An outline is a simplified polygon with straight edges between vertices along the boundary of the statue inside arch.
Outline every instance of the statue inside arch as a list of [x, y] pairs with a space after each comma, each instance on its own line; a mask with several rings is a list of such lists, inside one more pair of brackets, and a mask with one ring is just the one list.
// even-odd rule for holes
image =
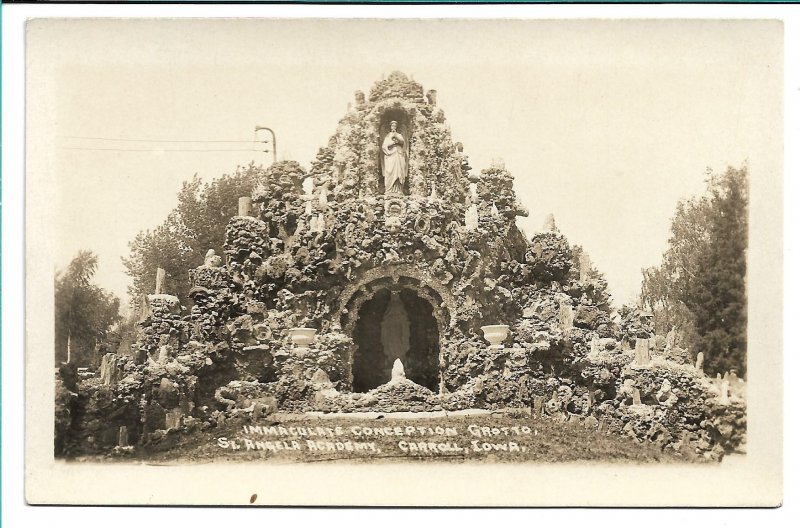
[[408, 315], [398, 292], [393, 290], [390, 297], [390, 301], [384, 314], [381, 324], [381, 343], [383, 347], [383, 352], [387, 359], [387, 364], [391, 364], [397, 359], [404, 361], [410, 346], [410, 325]]
[[383, 167], [383, 175], [386, 194], [404, 194], [403, 188], [405, 183], [407, 172], [407, 162], [405, 150], [406, 146], [405, 138], [397, 131], [397, 121], [391, 121], [390, 126], [390, 130], [386, 135], [382, 143]]

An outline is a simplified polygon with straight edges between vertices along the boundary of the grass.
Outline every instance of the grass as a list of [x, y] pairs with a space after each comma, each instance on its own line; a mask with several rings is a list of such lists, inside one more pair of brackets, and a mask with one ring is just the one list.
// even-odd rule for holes
[[669, 449], [663, 451], [655, 444], [641, 444], [629, 438], [603, 433], [575, 424], [491, 415], [481, 416], [413, 419], [289, 418], [274, 420], [266, 419], [254, 424], [243, 418], [228, 420], [223, 426], [190, 432], [171, 431], [159, 442], [140, 447], [128, 458], [149, 463], [197, 463], [218, 461], [313, 462], [365, 462], [410, 460], [432, 462], [525, 462], [544, 463], [581, 461], [651, 463], [658, 462], [695, 462], [690, 454]]

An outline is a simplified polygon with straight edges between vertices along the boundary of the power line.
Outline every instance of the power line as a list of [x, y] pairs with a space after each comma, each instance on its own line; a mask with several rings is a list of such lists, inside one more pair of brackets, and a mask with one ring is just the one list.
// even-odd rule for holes
[[174, 143], [251, 143], [253, 140], [186, 140], [164, 139], [150, 139], [128, 138], [113, 138], [90, 136], [58, 136], [56, 137], [67, 139], [78, 139], [95, 140], [108, 141], [131, 142], [151, 142]]
[[153, 148], [140, 149], [108, 148], [71, 147], [57, 147], [58, 149], [67, 150], [101, 151], [137, 152], [260, 152], [262, 151], [251, 149], [164, 149], [155, 147]]

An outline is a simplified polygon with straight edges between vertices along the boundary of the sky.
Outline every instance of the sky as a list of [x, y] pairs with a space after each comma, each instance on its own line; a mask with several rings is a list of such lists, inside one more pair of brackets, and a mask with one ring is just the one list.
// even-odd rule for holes
[[[278, 159], [295, 159], [307, 168], [318, 149], [327, 143], [357, 89], [367, 93], [374, 82], [399, 69], [429, 89], [436, 89], [455, 141], [461, 141], [475, 173], [501, 157], [515, 178], [515, 191], [531, 215], [517, 221], [529, 236], [540, 228], [549, 212], [571, 244], [581, 244], [607, 279], [616, 306], [636, 298], [643, 268], [658, 265], [667, 246], [670, 222], [678, 201], [704, 192], [707, 167], [716, 172], [748, 163], [752, 180], [782, 178], [782, 25], [767, 21], [523, 21], [127, 20], [39, 20], [28, 24], [28, 106], [35, 102], [39, 118], [29, 119], [28, 140], [35, 136], [46, 169], [27, 185], [48, 184], [53, 200], [46, 207], [50, 219], [54, 268], [63, 268], [80, 249], [90, 249], [100, 257], [96, 283], [125, 299], [129, 279], [120, 258], [128, 254], [128, 243], [141, 230], [157, 227], [176, 204], [181, 183], [196, 174], [208, 181], [251, 161], [268, 165], [272, 157], [254, 148], [254, 127], [267, 126], [276, 131]], [[118, 141], [122, 138], [160, 141]]]

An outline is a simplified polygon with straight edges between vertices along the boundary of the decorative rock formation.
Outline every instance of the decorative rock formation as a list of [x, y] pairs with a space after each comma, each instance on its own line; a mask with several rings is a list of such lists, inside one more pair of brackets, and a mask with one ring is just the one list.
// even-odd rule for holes
[[544, 403], [544, 396], [534, 396], [532, 415], [533, 419], [538, 419], [542, 417], [543, 413]]
[[180, 409], [177, 409], [166, 413], [165, 430], [181, 428], [183, 415]]
[[217, 255], [214, 249], [209, 249], [204, 259], [204, 266], [215, 268], [221, 267], [222, 263], [221, 257]]
[[106, 353], [101, 360], [100, 373], [100, 377], [102, 384], [107, 386], [116, 384], [122, 377], [123, 358], [119, 357], [113, 353]]
[[163, 294], [164, 292], [165, 277], [166, 273], [164, 269], [160, 267], [158, 267], [156, 272], [155, 293], [157, 295]]
[[426, 93], [426, 97], [429, 105], [434, 106], [436, 106], [437, 98], [437, 91], [432, 89]]
[[580, 264], [580, 282], [587, 282], [591, 268], [591, 260], [588, 254], [584, 253], [581, 253], [579, 258]]
[[361, 91], [360, 90], [355, 92], [355, 100], [357, 105], [360, 106], [364, 105], [366, 101], [365, 98], [365, 94]]
[[574, 320], [574, 314], [572, 306], [569, 304], [559, 304], [559, 324], [563, 332], [567, 332], [573, 328]]
[[248, 197], [240, 197], [238, 204], [238, 216], [243, 217], [250, 217], [251, 215], [252, 201], [251, 197], [247, 196]]
[[[551, 214], [542, 231], [527, 239], [516, 225], [516, 217], [527, 214], [514, 193], [514, 178], [501, 161], [473, 172], [461, 145], [454, 141], [435, 94], [401, 73], [394, 72], [360, 96], [306, 170], [294, 161], [282, 161], [256, 172], [251, 204], [246, 201], [226, 229], [223, 260], [210, 250], [203, 265], [190, 272], [192, 309], [185, 313], [176, 297], [165, 294], [165, 274], [160, 271], [156, 294], [147, 297], [135, 345], [136, 365], [115, 375], [109, 366], [101, 375], [108, 385], [87, 379], [78, 387], [81, 423], [58, 429], [74, 435], [65, 442], [79, 452], [91, 451], [87, 437], [102, 438], [101, 448], [113, 449], [120, 425], [128, 426], [135, 443], [169, 427], [187, 430], [195, 419], [212, 428], [242, 413], [255, 421], [277, 409], [284, 411], [412, 411], [533, 407], [534, 415], [564, 421], [571, 415], [589, 427], [596, 416], [603, 431], [622, 431], [638, 439], [673, 444], [688, 430], [696, 450], [733, 449], [741, 440], [746, 408], [739, 397], [721, 409], [710, 381], [690, 366], [631, 352], [632, 343], [653, 337], [652, 318], [637, 310], [622, 310], [614, 323], [604, 280], [590, 274], [590, 265], [558, 230]], [[404, 140], [405, 172], [402, 193], [386, 194], [381, 148], [393, 121]], [[406, 318], [390, 318], [395, 330], [382, 331], [394, 291]], [[503, 321], [490, 333], [482, 323]]]
[[159, 354], [157, 360], [158, 364], [164, 364], [170, 359], [171, 355], [171, 347], [168, 345], [162, 345], [159, 349]]
[[549, 213], [546, 218], [542, 230], [544, 232], [552, 232], [557, 233], [558, 231], [553, 213]]
[[636, 366], [648, 366], [651, 360], [650, 349], [650, 339], [645, 339], [637, 338], [636, 342], [634, 364]]
[[676, 347], [677, 335], [676, 327], [672, 326], [668, 332], [666, 336], [665, 343], [665, 352], [669, 352], [671, 350]]
[[471, 232], [477, 230], [479, 221], [477, 205], [473, 204], [470, 205], [465, 214], [465, 218], [464, 220], [466, 229]]
[[729, 405], [730, 403], [729, 390], [730, 384], [728, 380], [723, 380], [719, 386], [719, 394], [720, 392], [719, 400], [722, 405]]

